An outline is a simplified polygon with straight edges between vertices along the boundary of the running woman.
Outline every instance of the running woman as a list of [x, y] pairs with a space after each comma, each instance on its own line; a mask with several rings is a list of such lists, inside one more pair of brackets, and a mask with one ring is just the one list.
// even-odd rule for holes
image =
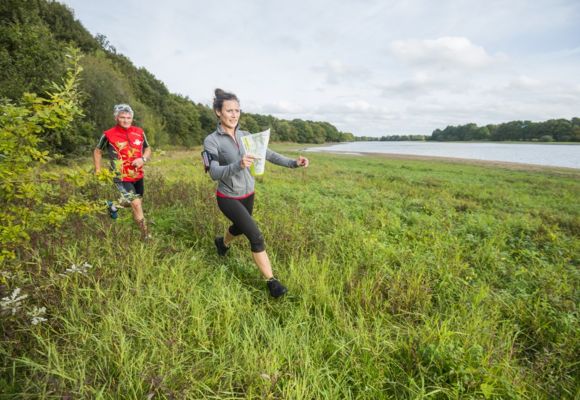
[[[287, 293], [287, 288], [274, 277], [270, 261], [266, 252], [264, 238], [255, 221], [252, 217], [254, 202], [254, 191], [255, 181], [250, 172], [250, 167], [254, 161], [254, 156], [245, 153], [243, 147], [240, 142], [242, 137], [251, 133], [239, 130], [240, 108], [240, 102], [235, 94], [216, 89], [213, 107], [215, 113], [219, 120], [217, 129], [206, 137], [204, 141], [204, 149], [210, 157], [209, 173], [212, 179], [218, 181], [216, 196], [219, 209], [232, 223], [226, 231], [223, 237], [216, 237], [215, 243], [219, 256], [225, 256], [234, 238], [243, 234], [248, 239], [254, 262], [265, 279], [271, 296], [277, 298]], [[309, 163], [307, 158], [300, 156], [295, 160], [288, 158], [268, 149], [266, 159], [274, 164], [290, 168], [307, 167]]]

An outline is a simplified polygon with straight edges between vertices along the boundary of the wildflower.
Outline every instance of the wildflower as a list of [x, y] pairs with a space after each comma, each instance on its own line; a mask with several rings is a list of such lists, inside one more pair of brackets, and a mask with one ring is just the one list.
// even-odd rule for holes
[[86, 274], [89, 268], [92, 268], [92, 266], [86, 262], [81, 265], [77, 266], [78, 265], [74, 264], [69, 268], [66, 269], [65, 272], [60, 274], [62, 276], [66, 276], [66, 275], [78, 273], [79, 274]]
[[1, 277], [7, 280], [12, 278], [12, 274], [10, 272], [6, 271], [0, 271], [0, 277]]
[[3, 298], [0, 302], [0, 307], [3, 312], [10, 311], [12, 315], [15, 315], [18, 310], [21, 306], [21, 301], [28, 297], [26, 294], [20, 295], [21, 289], [19, 288], [15, 288], [11, 295]]
[[33, 318], [31, 320], [32, 325], [36, 325], [42, 322], [44, 322], [48, 320], [42, 316], [46, 313], [46, 307], [41, 307], [39, 308], [35, 306], [32, 311], [31, 311], [26, 314]]

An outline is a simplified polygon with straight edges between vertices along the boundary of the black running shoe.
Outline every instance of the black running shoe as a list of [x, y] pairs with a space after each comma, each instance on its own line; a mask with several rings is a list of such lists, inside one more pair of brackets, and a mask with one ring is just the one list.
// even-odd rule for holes
[[226, 246], [224, 242], [224, 238], [222, 237], [217, 237], [214, 241], [214, 242], [216, 246], [218, 255], [223, 256], [225, 256], [227, 252], [229, 249], [230, 248]]
[[271, 296], [275, 298], [277, 298], [283, 295], [287, 292], [287, 288], [280, 283], [276, 278], [272, 278], [267, 281], [267, 285]]

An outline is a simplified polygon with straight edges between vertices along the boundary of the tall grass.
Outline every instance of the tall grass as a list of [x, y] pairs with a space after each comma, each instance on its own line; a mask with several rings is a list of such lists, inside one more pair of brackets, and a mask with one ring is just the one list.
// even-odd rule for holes
[[[72, 221], [61, 231], [44, 233], [20, 258], [30, 275], [10, 278], [2, 296], [24, 281], [28, 304], [47, 307], [46, 322], [34, 326], [20, 316], [6, 317], [1, 329], [3, 338], [0, 385], [1, 398], [197, 398], [222, 399], [255, 398], [310, 399], [453, 398], [574, 398], [578, 395], [580, 220], [580, 173], [558, 171], [530, 172], [443, 162], [312, 154], [309, 169], [289, 170], [270, 165], [257, 185], [255, 216], [265, 236], [275, 273], [290, 289], [284, 299], [272, 300], [251, 260], [247, 240], [239, 239], [226, 258], [217, 257], [212, 239], [228, 226], [214, 202], [215, 185], [202, 171], [197, 151], [159, 155], [147, 170], [145, 210], [153, 224], [154, 241], [143, 245], [126, 209], [116, 222], [103, 215]], [[68, 267], [86, 262], [93, 266], [85, 273], [63, 273]], [[115, 193], [92, 193], [107, 198]]]

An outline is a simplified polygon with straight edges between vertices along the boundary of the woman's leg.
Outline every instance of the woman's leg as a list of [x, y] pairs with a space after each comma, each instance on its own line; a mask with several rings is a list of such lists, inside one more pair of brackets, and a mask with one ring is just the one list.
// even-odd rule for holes
[[268, 256], [265, 250], [261, 252], [252, 252], [252, 256], [255, 262], [264, 278], [268, 280], [274, 277], [273, 276], [270, 260]]
[[[229, 236], [225, 234], [229, 244], [233, 237], [243, 234], [249, 239], [251, 247], [253, 259], [261, 273], [267, 281], [267, 286], [271, 296], [277, 298], [283, 295], [287, 292], [287, 288], [274, 278], [269, 258], [265, 250], [264, 239], [251, 215], [253, 210], [253, 203], [254, 195], [242, 200], [218, 198], [218, 205], [221, 211], [231, 220], [233, 224], [228, 230]], [[220, 249], [219, 243], [215, 242], [218, 247], [218, 252], [225, 254], [224, 248]], [[221, 242], [225, 242], [224, 238]], [[227, 252], [227, 247], [224, 246]]]
[[250, 242], [253, 258], [260, 271], [265, 278], [269, 279], [273, 277], [271, 265], [265, 249], [264, 239], [260, 231], [252, 217], [254, 196], [253, 195], [245, 199], [231, 199], [218, 197], [218, 205], [223, 214], [234, 224], [228, 230], [224, 239], [224, 243], [227, 247], [235, 237], [243, 233]]
[[224, 240], [224, 245], [227, 247], [229, 247], [236, 237], [230, 233], [229, 228], [225, 231], [223, 242]]

